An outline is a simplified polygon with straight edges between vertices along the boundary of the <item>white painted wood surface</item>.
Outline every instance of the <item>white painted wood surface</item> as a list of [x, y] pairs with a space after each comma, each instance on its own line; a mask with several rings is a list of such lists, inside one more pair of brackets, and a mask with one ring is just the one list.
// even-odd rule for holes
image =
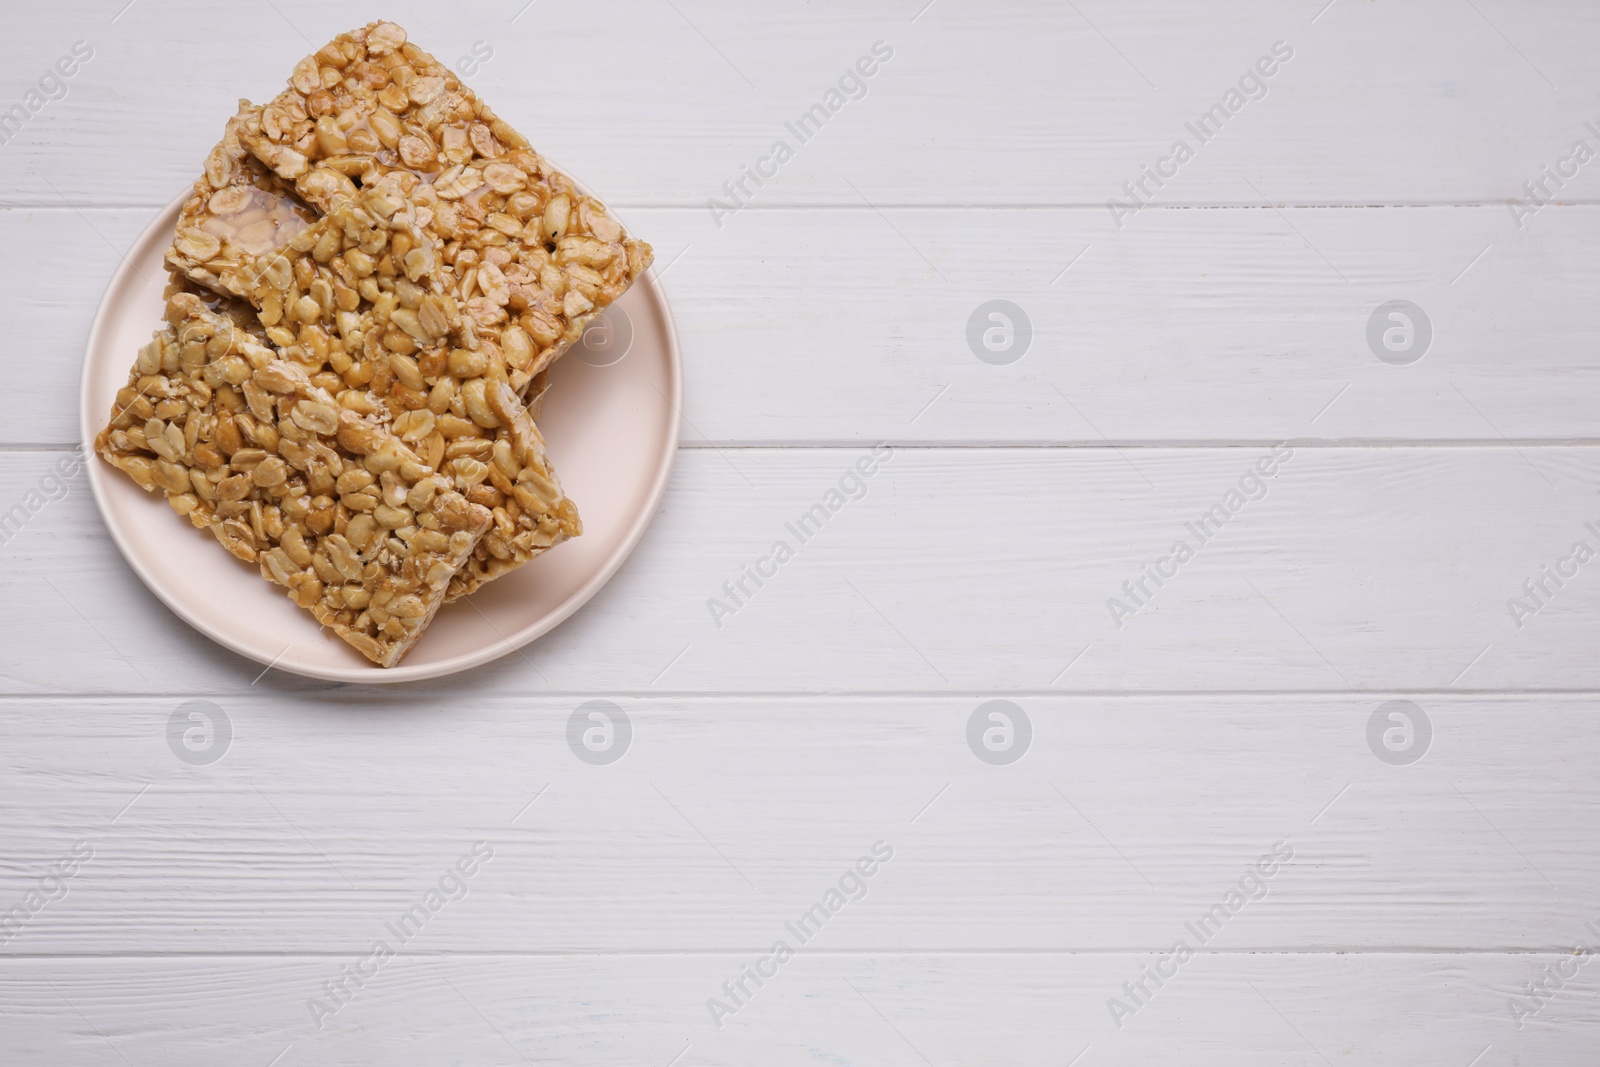
[[[1600, 1030], [1595, 973], [1573, 949], [1600, 941], [1600, 863], [1594, 845], [1599, 562], [1547, 580], [1579, 539], [1600, 550], [1600, 364], [1600, 159], [1579, 166], [1537, 207], [1525, 189], [1598, 133], [1600, 8], [1568, 2], [973, 4], [966, 0], [764, 8], [708, 0], [565, 6], [507, 0], [459, 10], [281, 0], [265, 5], [100, 0], [15, 11], [0, 42], [1, 112], [82, 39], [95, 54], [0, 151], [4, 365], [26, 404], [0, 422], [0, 510], [52, 496], [0, 545], [0, 907], [32, 912], [0, 930], [0, 1062], [24, 1064], [1116, 1064], [1590, 1064]], [[584, 611], [528, 651], [456, 680], [395, 691], [307, 682], [239, 660], [186, 628], [141, 587], [110, 543], [80, 475], [59, 489], [46, 475], [75, 442], [76, 378], [90, 318], [123, 247], [191, 177], [237, 96], [266, 97], [313, 42], [385, 13], [447, 62], [487, 40], [495, 54], [467, 79], [546, 153], [599, 189], [657, 249], [687, 360], [684, 446], [663, 511], [632, 561]], [[728, 214], [706, 206], [880, 39], [894, 55], [745, 207]], [[707, 1006], [881, 840], [894, 857], [718, 1029]], [[1120, 228], [1107, 205], [1280, 40], [1294, 53]], [[746, 603], [724, 592], [877, 441], [894, 457]], [[1294, 852], [1144, 1005], [1126, 993], [1275, 846]], [[1419, 363], [1390, 366], [1367, 347], [1368, 316], [1396, 298], [1425, 309], [1434, 339]], [[1023, 307], [1034, 337], [1018, 362], [991, 366], [968, 349], [968, 318], [996, 297]], [[1024, 758], [994, 767], [968, 749], [968, 718], [988, 699], [1014, 701], [1033, 728]], [[633, 725], [623, 759], [594, 767], [568, 747], [569, 718], [588, 700], [615, 701]], [[1420, 762], [1387, 764], [1368, 746], [1369, 719], [1391, 699], [1420, 707], [1433, 732]], [[232, 731], [219, 762], [180, 761], [167, 736], [176, 709], [207, 700]], [[387, 933], [478, 841], [493, 852], [412, 937]], [[386, 937], [394, 952], [320, 1028], [311, 1003]], [[1159, 588], [1144, 572], [1183, 539], [1196, 549]], [[1187, 525], [1220, 502], [1236, 513], [1203, 545]], [[1277, 447], [1273, 476], [1240, 482]]]
[[[1316, 208], [1196, 210], [1149, 207], [1118, 234], [1097, 209], [885, 209], [883, 218], [861, 205], [747, 210], [715, 229], [705, 208], [629, 208], [625, 214], [672, 264], [665, 280], [686, 345], [685, 445], [908, 443], [1064, 445], [1232, 443], [1289, 440], [1345, 443], [1600, 440], [1600, 320], [1587, 297], [1600, 283], [1600, 206], [1550, 207], [1519, 232], [1503, 205], [1366, 210]], [[27, 276], [0, 297], [0, 313], [21, 327], [18, 343], [51, 355], [22, 371], [44, 402], [0, 426], [0, 441], [71, 443], [81, 351], [101, 286], [118, 264], [117, 243], [131, 243], [154, 210], [57, 207], [0, 209], [0, 237], [20, 247], [55, 241], [97, 281], [85, 287], [78, 272]], [[1432, 350], [1414, 366], [1391, 366], [1373, 358], [1364, 336], [1372, 309], [1393, 298], [1423, 306], [1434, 326]], [[968, 317], [980, 301], [1011, 299], [1030, 316], [1035, 336], [1024, 359], [1008, 367], [975, 360], [965, 338]], [[897, 234], [897, 229], [938, 264], [943, 280]]]
[[1105, 1000], [1159, 959], [1153, 955], [923, 955], [815, 953], [798, 956], [719, 1031], [712, 1028], [703, 1001], [749, 957], [710, 955], [572, 957], [404, 957], [392, 961], [318, 1032], [307, 1005], [344, 959], [270, 956], [136, 960], [16, 960], [0, 976], [0, 993], [13, 1008], [7, 1037], [22, 1062], [165, 1062], [302, 1062], [357, 1067], [373, 1064], [668, 1063], [716, 1065], [850, 1063], [905, 1065], [959, 1063], [1190, 1063], [1219, 1067], [1347, 1063], [1464, 1064], [1468, 1063], [1581, 1064], [1591, 1061], [1596, 1012], [1594, 979], [1582, 971], [1518, 1032], [1506, 1017], [1507, 994], [1560, 957], [1540, 955], [1218, 955], [1196, 959], [1118, 1031], [1111, 1023]]
[[[574, 697], [488, 697], [469, 706], [320, 694], [294, 701], [256, 693], [223, 701], [235, 738], [227, 757], [209, 768], [178, 765], [165, 743], [174, 698], [7, 699], [0, 708], [15, 773], [0, 792], [0, 804], [42, 813], [11, 832], [10, 886], [83, 839], [94, 852], [62, 901], [43, 910], [6, 947], [24, 954], [271, 952], [291, 946], [355, 955], [477, 839], [495, 850], [469, 894], [407, 946], [414, 951], [552, 953], [752, 951], [762, 949], [880, 839], [895, 852], [859, 899], [828, 924], [822, 947], [838, 951], [1113, 951], [1166, 946], [1280, 839], [1294, 857], [1213, 945], [1227, 951], [1559, 951], [1599, 917], [1600, 876], [1570, 828], [1596, 805], [1594, 697], [1414, 696], [1435, 726], [1431, 752], [1411, 768], [1382, 765], [1366, 747], [1365, 727], [1376, 700], [1361, 696], [1016, 697], [1034, 725], [1033, 748], [1010, 769], [979, 764], [963, 741], [973, 697], [625, 697], [634, 742], [622, 762], [597, 768], [572, 759], [564, 735]], [[59, 767], [60, 752], [88, 747], [83, 770]], [[1524, 801], [1537, 788], [1554, 798], [1535, 812]], [[374, 746], [375, 726], [393, 735]]]

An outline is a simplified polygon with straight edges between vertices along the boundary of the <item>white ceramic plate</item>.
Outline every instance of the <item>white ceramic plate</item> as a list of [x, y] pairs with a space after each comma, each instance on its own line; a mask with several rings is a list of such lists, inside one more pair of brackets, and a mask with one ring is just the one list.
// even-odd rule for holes
[[[285, 592], [172, 511], [161, 496], [143, 492], [126, 476], [93, 457], [88, 464], [90, 485], [115, 542], [140, 578], [179, 616], [219, 644], [276, 669], [336, 682], [389, 683], [440, 677], [494, 660], [540, 637], [576, 611], [611, 578], [638, 542], [658, 507], [677, 447], [682, 381], [675, 327], [654, 272], [639, 280], [554, 367], [540, 422], [552, 462], [583, 520], [584, 534], [443, 609], [400, 665], [386, 670], [373, 665], [290, 601]], [[81, 388], [81, 427], [89, 451], [136, 356], [161, 321], [166, 273], [162, 262], [184, 195], [173, 201], [138, 239], [108, 287], [90, 333]]]

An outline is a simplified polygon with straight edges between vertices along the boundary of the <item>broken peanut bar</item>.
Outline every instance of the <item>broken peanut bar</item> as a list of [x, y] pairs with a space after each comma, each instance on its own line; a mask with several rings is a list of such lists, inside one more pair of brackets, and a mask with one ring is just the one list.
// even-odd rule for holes
[[540, 555], [549, 548], [583, 532], [576, 507], [566, 498], [545, 454], [545, 444], [527, 404], [503, 382], [493, 382], [486, 389], [486, 401], [499, 423], [489, 454], [474, 458], [470, 467], [463, 463], [466, 456], [453, 461], [457, 480], [484, 478], [466, 494], [469, 499], [492, 506], [492, 527], [477, 544], [472, 555], [452, 581], [447, 599], [454, 600]]
[[318, 216], [298, 200], [293, 190], [239, 144], [239, 129], [248, 119], [258, 122], [259, 108], [241, 99], [239, 113], [228, 121], [223, 140], [209, 152], [202, 176], [181, 209], [173, 244], [167, 255], [167, 265], [193, 281], [226, 295], [244, 296], [237, 283], [261, 268], [262, 261], [316, 221]]
[[443, 604], [450, 582], [492, 520], [487, 508], [473, 504], [386, 428], [340, 405], [298, 365], [235, 326], [228, 315], [211, 310], [194, 292], [176, 291], [167, 302], [167, 325], [140, 352], [127, 386], [119, 391], [108, 426], [97, 437], [96, 450], [146, 490], [163, 490], [170, 505], [239, 558], [259, 565], [263, 577], [287, 588], [292, 599], [367, 657], [385, 668], [397, 664]]
[[241, 113], [236, 140], [313, 207], [324, 212], [385, 175], [399, 175], [399, 189], [419, 207], [418, 223], [438, 239], [451, 290], [472, 320], [488, 335], [516, 325], [535, 350], [524, 370], [535, 375], [580, 338], [588, 323], [628, 288], [652, 263], [651, 247], [626, 235], [599, 200], [580, 194], [571, 180], [550, 166], [435, 58], [406, 41], [405, 31], [393, 23], [377, 22], [339, 37], [296, 66], [288, 89], [255, 113]]

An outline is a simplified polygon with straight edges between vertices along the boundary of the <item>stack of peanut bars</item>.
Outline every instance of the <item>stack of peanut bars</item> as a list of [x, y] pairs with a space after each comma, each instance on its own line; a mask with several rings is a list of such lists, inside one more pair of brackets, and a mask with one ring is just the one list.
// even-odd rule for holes
[[581, 531], [577, 509], [563, 493], [534, 420], [550, 365], [652, 263], [650, 246], [627, 236], [598, 200], [584, 195], [396, 24], [379, 22], [339, 37], [295, 66], [288, 89], [262, 107], [243, 101], [182, 209], [170, 251], [165, 323], [139, 355], [96, 446], [98, 453], [278, 585], [320, 622], [381, 667], [398, 664], [445, 601], [462, 597]]

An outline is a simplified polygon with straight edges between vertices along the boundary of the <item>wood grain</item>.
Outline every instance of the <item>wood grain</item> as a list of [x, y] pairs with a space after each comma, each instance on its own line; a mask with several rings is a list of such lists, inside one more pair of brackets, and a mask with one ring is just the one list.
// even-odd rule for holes
[[[864, 5], [828, 0], [776, 16], [713, 0], [666, 5], [615, 3], [564, 8], [506, 0], [460, 12], [402, 2], [389, 11], [445, 63], [454, 64], [482, 39], [497, 52], [468, 82], [544, 151], [624, 205], [702, 205], [785, 136], [796, 156], [754, 201], [768, 204], [1082, 204], [1099, 208], [1185, 137], [1197, 152], [1157, 198], [1173, 204], [1392, 204], [1505, 201], [1586, 133], [1598, 77], [1589, 58], [1600, 14], [1577, 0], [1524, 9], [1501, 0], [1464, 5], [1437, 0], [1400, 6], [1319, 0], [1100, 4], [1038, 8], [905, 0]], [[375, 17], [368, 5], [299, 0], [223, 13], [197, 0], [135, 7], [111, 22], [126, 0], [104, 0], [88, 8], [40, 6], [0, 48], [16, 97], [78, 39], [97, 49], [62, 99], [48, 104], [5, 149], [6, 204], [160, 204], [190, 180], [241, 95], [262, 101], [285, 85], [285, 70], [333, 35]], [[1208, 144], [1185, 131], [1281, 40], [1295, 54]], [[806, 144], [786, 133], [880, 39], [895, 56]], [[1563, 198], [1595, 199], [1592, 174], [1559, 191]], [[249, 50], [217, 48], [218, 34], [250, 34]], [[177, 69], [176, 83], [148, 77], [152, 69]], [[106, 170], [134, 150], [140, 165]]]
[[[1243, 885], [1250, 899], [1205, 944], [1209, 951], [1564, 951], [1583, 938], [1600, 886], [1589, 852], [1571, 834], [1596, 803], [1596, 697], [1411, 695], [1433, 730], [1421, 761], [1401, 767], [1377, 759], [1366, 736], [1379, 697], [1014, 697], [1033, 733], [1017, 763], [989, 766], [968, 749], [967, 722], [986, 697], [619, 697], [633, 733], [617, 763], [593, 767], [568, 748], [568, 728], [584, 697], [451, 697], [405, 692], [354, 698], [349, 693], [255, 694], [213, 699], [215, 763], [181, 762], [168, 739], [169, 723], [190, 698], [7, 699], [0, 707], [8, 747], [0, 810], [30, 812], [8, 828], [0, 912], [8, 911], [80, 842], [93, 857], [0, 948], [8, 955], [358, 952], [426, 895], [478, 841], [493, 855], [406, 947], [410, 952], [674, 953], [758, 951], [841, 884], [860, 857], [892, 855], [848, 883], [813, 947], [854, 952], [1166, 950], [1178, 937], [1202, 947], [1189, 927]], [[1247, 873], [1275, 848], [1291, 857], [1261, 878]]]
[[1582, 971], [1519, 1032], [1506, 1009], [1511, 995], [1560, 957], [1537, 955], [1240, 955], [1195, 959], [1117, 1030], [1105, 1002], [1159, 957], [1134, 955], [837, 956], [802, 953], [718, 1031], [704, 1002], [749, 959], [730, 955], [394, 959], [318, 1030], [307, 1004], [347, 961], [338, 957], [151, 960], [29, 960], [0, 963], [0, 999], [11, 1006], [7, 1041], [27, 1063], [70, 1057], [77, 1062], [212, 1062], [230, 1060], [353, 1067], [375, 1063], [513, 1064], [558, 1063], [705, 1065], [871, 1063], [902, 1067], [972, 1063], [1134, 1064], [1160, 1062], [1260, 1067], [1342, 1061], [1496, 1065], [1583, 1063], [1597, 1022], [1594, 978]]

